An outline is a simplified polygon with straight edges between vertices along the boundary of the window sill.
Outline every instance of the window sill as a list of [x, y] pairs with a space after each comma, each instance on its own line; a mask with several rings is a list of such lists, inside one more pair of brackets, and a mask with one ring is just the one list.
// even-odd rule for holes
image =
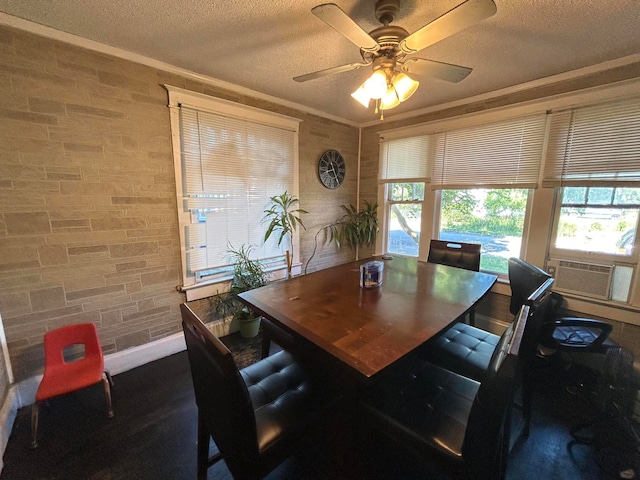
[[[201, 299], [228, 291], [230, 283], [233, 277], [229, 275], [224, 276], [190, 285], [177, 286], [177, 290], [186, 294], [186, 301], [192, 301]], [[282, 279], [286, 277], [286, 266], [280, 265], [281, 266], [270, 267], [265, 269], [269, 274], [270, 281]], [[292, 265], [292, 273], [295, 275], [300, 275], [303, 266], [299, 263]]]

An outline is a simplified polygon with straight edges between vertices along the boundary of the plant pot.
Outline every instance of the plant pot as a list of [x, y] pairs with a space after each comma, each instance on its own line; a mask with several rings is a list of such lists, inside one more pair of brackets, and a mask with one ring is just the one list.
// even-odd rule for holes
[[239, 329], [240, 333], [243, 338], [252, 338], [258, 335], [260, 326], [260, 321], [261, 317], [257, 316], [257, 317], [246, 319], [239, 319]]

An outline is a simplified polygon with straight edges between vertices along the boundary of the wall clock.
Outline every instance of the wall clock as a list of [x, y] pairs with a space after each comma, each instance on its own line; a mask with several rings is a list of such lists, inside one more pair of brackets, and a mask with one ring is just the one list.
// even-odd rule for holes
[[345, 167], [345, 161], [342, 155], [336, 150], [326, 150], [321, 156], [318, 163], [318, 172], [321, 183], [327, 188], [334, 189], [340, 186], [344, 182], [346, 168]]

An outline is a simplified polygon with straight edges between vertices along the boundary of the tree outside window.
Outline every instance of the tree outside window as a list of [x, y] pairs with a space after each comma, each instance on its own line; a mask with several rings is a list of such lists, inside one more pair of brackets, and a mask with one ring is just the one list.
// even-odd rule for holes
[[521, 247], [528, 193], [528, 189], [470, 189], [466, 190], [441, 190], [441, 215], [439, 239], [470, 243], [478, 243], [482, 244], [481, 270], [506, 274], [508, 270], [508, 258], [520, 256]]

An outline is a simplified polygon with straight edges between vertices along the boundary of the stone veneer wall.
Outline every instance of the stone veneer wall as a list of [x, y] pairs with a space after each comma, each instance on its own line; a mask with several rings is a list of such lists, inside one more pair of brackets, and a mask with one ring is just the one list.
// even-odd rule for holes
[[[342, 203], [355, 203], [358, 132], [354, 127], [227, 91], [153, 68], [9, 28], [0, 29], [0, 231], [0, 310], [4, 322], [13, 369], [17, 382], [39, 372], [43, 364], [42, 337], [46, 331], [69, 323], [92, 322], [97, 325], [104, 352], [108, 354], [157, 340], [180, 331], [179, 304], [185, 299], [175, 289], [181, 282], [179, 246], [167, 92], [161, 85], [168, 84], [300, 118], [300, 206], [312, 212], [304, 218], [308, 227], [336, 219]], [[337, 148], [346, 156], [348, 172], [345, 184], [334, 192], [323, 188], [316, 178], [317, 157], [327, 148]], [[354, 253], [324, 246], [311, 266], [319, 268], [350, 260]], [[314, 230], [301, 233], [302, 262], [310, 255]], [[1, 393], [6, 392], [6, 378], [0, 375]]]
[[[384, 123], [362, 129], [362, 149], [361, 162], [363, 174], [361, 178], [361, 192], [366, 195], [375, 197], [377, 189], [376, 181], [377, 177], [379, 153], [379, 138], [378, 133], [387, 130], [444, 119], [525, 102], [636, 78], [640, 78], [640, 63], [635, 63], [602, 72], [582, 76], [574, 79], [561, 81], [548, 85], [520, 91], [482, 101], [474, 102], [395, 122], [390, 115]], [[640, 326], [625, 323], [614, 320], [591, 316], [611, 323], [613, 327], [611, 338], [633, 352], [635, 359], [640, 359]], [[485, 298], [476, 311], [481, 314], [503, 321], [510, 321], [512, 317], [508, 309], [508, 297], [498, 294], [490, 294]], [[585, 316], [585, 314], [576, 312], [576, 316]]]

